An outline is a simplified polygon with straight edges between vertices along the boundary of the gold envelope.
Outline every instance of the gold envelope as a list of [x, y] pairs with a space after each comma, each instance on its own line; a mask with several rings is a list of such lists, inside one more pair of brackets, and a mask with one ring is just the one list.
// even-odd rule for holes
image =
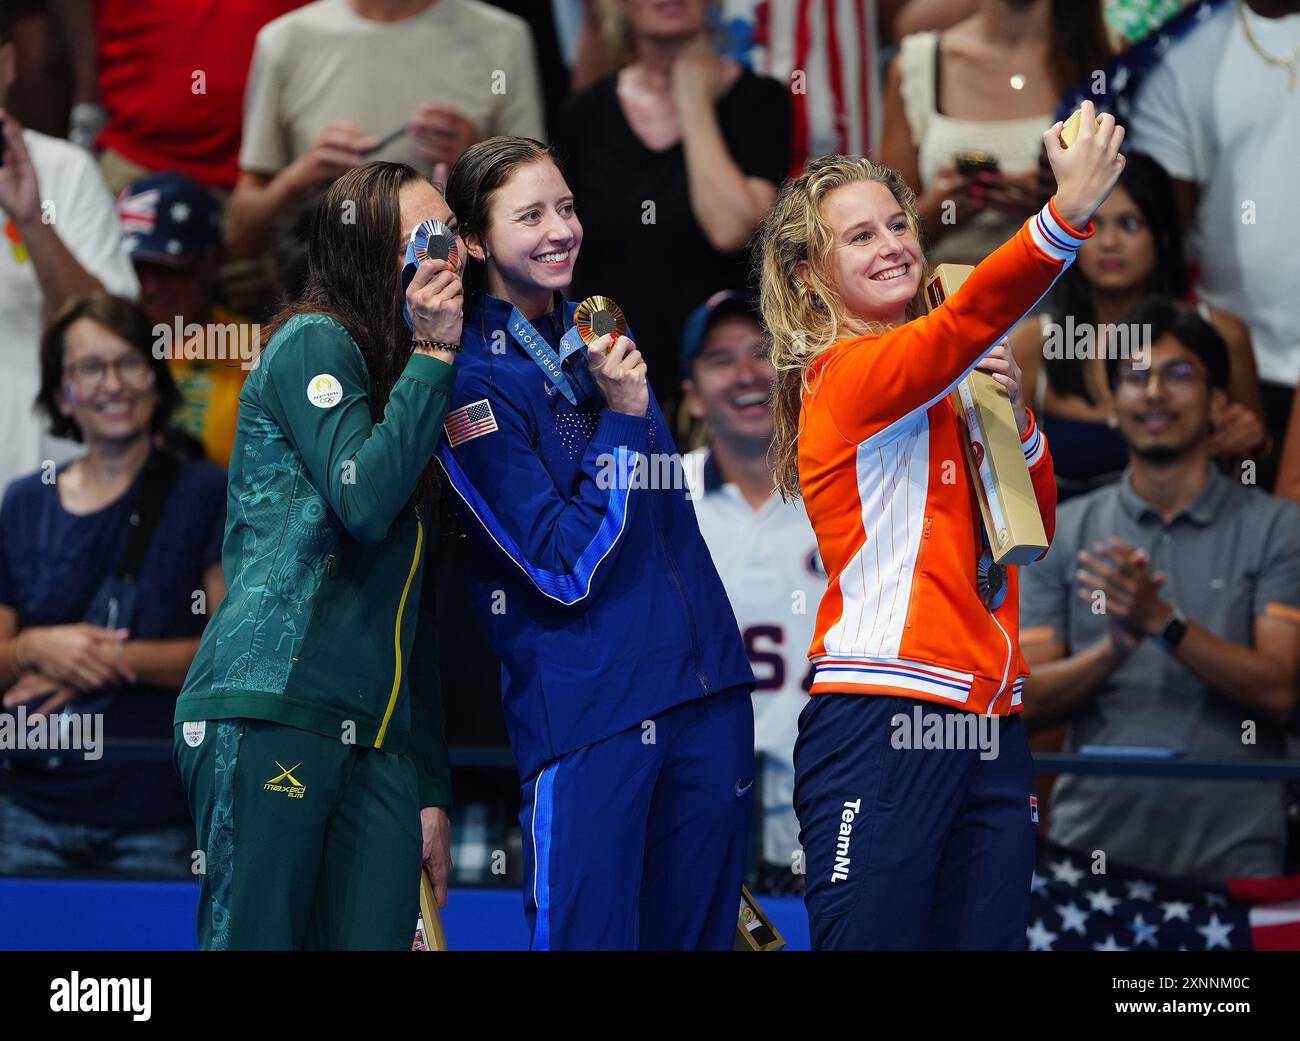
[[[1001, 564], [1028, 564], [1046, 550], [1048, 543], [1024, 454], [1008, 392], [988, 374], [973, 371], [952, 393], [951, 402], [966, 432], [967, 463], [976, 489], [984, 525], [995, 562]], [[958, 289], [974, 269], [969, 265], [939, 264], [925, 286], [928, 309], [933, 310]]]

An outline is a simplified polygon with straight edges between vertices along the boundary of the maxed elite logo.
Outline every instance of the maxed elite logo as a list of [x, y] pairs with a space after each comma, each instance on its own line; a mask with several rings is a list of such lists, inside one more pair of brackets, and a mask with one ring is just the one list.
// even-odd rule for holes
[[300, 767], [300, 763], [287, 768], [277, 760], [276, 765], [282, 772], [264, 783], [264, 790], [285, 794], [288, 798], [299, 799], [304, 798], [306, 787], [291, 773]]

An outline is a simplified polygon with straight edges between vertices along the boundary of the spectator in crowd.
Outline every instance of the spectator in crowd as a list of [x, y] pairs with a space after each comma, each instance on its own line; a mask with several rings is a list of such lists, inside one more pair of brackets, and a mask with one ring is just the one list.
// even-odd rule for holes
[[[1053, 289], [1048, 307], [1033, 320], [1022, 322], [1011, 335], [1011, 344], [1034, 402], [1034, 413], [1052, 448], [1060, 501], [1118, 478], [1127, 463], [1129, 449], [1115, 425], [1104, 352], [1115, 350], [1141, 351], [1143, 330], [1127, 324], [1131, 311], [1151, 294], [1181, 298], [1188, 292], [1188, 275], [1183, 253], [1181, 228], [1171, 181], [1160, 165], [1146, 155], [1130, 154], [1116, 187], [1094, 216], [1096, 232], [1080, 249], [1076, 263], [1067, 269]], [[1259, 391], [1248, 331], [1239, 318], [1201, 302], [1197, 312], [1214, 326], [1229, 347], [1229, 403], [1215, 422], [1212, 451], [1226, 458], [1241, 458], [1263, 446], [1265, 435], [1260, 414]]]
[[[0, 802], [0, 874], [77, 871], [189, 876], [193, 838], [185, 796], [168, 754], [173, 706], [207, 619], [226, 593], [220, 565], [226, 489], [225, 473], [208, 463], [178, 460], [155, 448], [155, 439], [180, 399], [165, 361], [153, 357], [150, 317], [129, 301], [100, 294], [70, 300], [53, 319], [41, 342], [39, 409], [55, 432], [85, 443], [84, 456], [50, 474], [43, 469], [11, 484], [0, 506], [0, 684], [5, 712], [103, 714], [98, 756], [78, 752], [5, 754], [9, 801]], [[140, 744], [159, 741], [162, 753]]]
[[[1300, 659], [1300, 509], [1220, 474], [1212, 464], [1212, 421], [1227, 405], [1228, 349], [1214, 328], [1186, 305], [1151, 297], [1131, 315], [1154, 330], [1149, 368], [1114, 358], [1107, 363], [1120, 430], [1129, 448], [1129, 467], [1121, 481], [1069, 502], [1059, 513], [1053, 545], [1043, 561], [1023, 570], [1021, 643], [1033, 669], [1024, 693], [1026, 722], [1037, 727], [1068, 720], [1068, 749], [1094, 745], [1162, 746], [1210, 757], [1281, 757], [1285, 726], [1295, 715]], [[1057, 781], [1052, 804], [1050, 837], [1080, 850], [1101, 850], [1116, 861], [1167, 874], [1212, 879], [1281, 873], [1286, 827], [1283, 785], [1273, 782], [1139, 779], [1068, 774]]]
[[[1132, 116], [1133, 146], [1153, 156], [1172, 175], [1198, 270], [1197, 292], [1207, 303], [1240, 316], [1249, 328], [1260, 378], [1265, 427], [1277, 443], [1282, 441], [1300, 371], [1300, 335], [1295, 304], [1300, 278], [1300, 253], [1294, 246], [1300, 234], [1300, 212], [1296, 207], [1295, 170], [1300, 167], [1300, 90], [1296, 89], [1300, 48], [1300, 0], [1243, 0], [1226, 4], [1172, 46], [1138, 91]], [[1272, 464], [1266, 459], [1260, 484], [1272, 487]]]
[[87, 147], [97, 143], [104, 177], [113, 193], [154, 171], [180, 171], [208, 189], [229, 192], [235, 185], [241, 126], [240, 110], [255, 37], [262, 25], [304, 4], [307, 0], [243, 0], [235, 5], [221, 0], [190, 0], [182, 4], [158, 0], [63, 0], [57, 7], [69, 46], [78, 58], [73, 67], [78, 109], [74, 114], [73, 131]]
[[[889, 23], [904, 5], [902, 0], [800, 0], [774, 4], [769, 0], [713, 0], [708, 9], [722, 40], [722, 53], [758, 73], [788, 85], [792, 114], [792, 173], [798, 173], [808, 159], [828, 153], [873, 155], [880, 137], [880, 93], [877, 65], [881, 37], [889, 37]], [[578, 35], [572, 81], [577, 92], [613, 71], [608, 49], [602, 41], [601, 12], [618, 19], [619, 4], [585, 0], [586, 18]]]
[[227, 242], [237, 255], [259, 254], [269, 243], [277, 219], [296, 213], [345, 171], [370, 158], [405, 162], [428, 174], [452, 163], [474, 141], [500, 134], [543, 136], [541, 95], [531, 35], [522, 19], [474, 0], [320, 0], [270, 23], [258, 33], [246, 95], [239, 177], [229, 215]]
[[234, 441], [241, 388], [248, 370], [256, 363], [260, 330], [215, 303], [221, 252], [220, 213], [214, 196], [181, 172], [166, 172], [145, 177], [129, 185], [118, 200], [118, 214], [126, 236], [125, 243], [141, 286], [141, 303], [154, 323], [155, 343], [165, 347], [171, 370], [183, 400], [172, 421], [186, 436], [199, 442], [207, 459], [228, 467]]
[[790, 164], [789, 101], [785, 85], [756, 75], [715, 53], [706, 19], [707, 0], [688, 0], [672, 8], [648, 0], [627, 0], [621, 7], [622, 47], [615, 54], [621, 69], [571, 99], [557, 136], [587, 232], [573, 288], [577, 298], [599, 292], [621, 304], [637, 334], [659, 400], [674, 400], [679, 390], [675, 354], [683, 323], [703, 287], [743, 289], [748, 274], [742, 250], [771, 204]]
[[930, 245], [926, 253], [932, 262], [976, 263], [1015, 233], [1026, 217], [1045, 202], [1040, 161], [1043, 131], [1053, 124], [1053, 112], [1062, 93], [1110, 56], [1099, 0], [981, 0], [976, 12], [941, 32], [920, 32], [903, 38], [887, 78], [881, 162], [900, 171], [918, 196], [917, 205]]
[[784, 501], [775, 491], [770, 458], [773, 419], [769, 400], [775, 376], [755, 298], [723, 290], [698, 306], [687, 321], [682, 342], [683, 405], [693, 418], [708, 423], [709, 444], [683, 457], [700, 529], [731, 601], [757, 681], [752, 695], [761, 800], [760, 881], [765, 891], [794, 892], [803, 880], [798, 825], [793, 808], [793, 748], [811, 677], [806, 654], [813, 640], [815, 611], [826, 585], [814, 535], [801, 500]]
[[[262, 26], [308, 0], [191, 0], [182, 4], [159, 0], [62, 0], [60, 8], [70, 47], [77, 57], [76, 96], [72, 122], [74, 140], [98, 143], [101, 168], [111, 191], [117, 195], [130, 183], [157, 171], [179, 171], [214, 193], [224, 214], [237, 178], [244, 92], [256, 35]], [[232, 257], [225, 257], [220, 270], [219, 295], [236, 311], [261, 316], [273, 310], [279, 293], [270, 259]]]
[[[0, 486], [49, 460], [64, 461], [76, 450], [73, 444], [51, 440], [33, 418], [30, 409], [40, 384], [38, 346], [44, 318], [70, 297], [104, 289], [134, 297], [139, 288], [122, 244], [112, 202], [91, 156], [76, 146], [23, 128], [0, 107], [2, 150], [0, 157], [0, 201], [6, 242], [0, 248]], [[5, 9], [0, 6], [0, 105], [13, 78], [16, 56]]]

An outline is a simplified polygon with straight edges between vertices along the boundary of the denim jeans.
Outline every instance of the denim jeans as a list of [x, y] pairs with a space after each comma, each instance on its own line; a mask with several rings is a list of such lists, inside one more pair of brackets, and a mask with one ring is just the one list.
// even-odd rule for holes
[[193, 829], [188, 826], [141, 830], [131, 830], [47, 820], [19, 807], [7, 798], [0, 798], [0, 875], [39, 875], [86, 874], [139, 877], [192, 878], [191, 861], [195, 841]]

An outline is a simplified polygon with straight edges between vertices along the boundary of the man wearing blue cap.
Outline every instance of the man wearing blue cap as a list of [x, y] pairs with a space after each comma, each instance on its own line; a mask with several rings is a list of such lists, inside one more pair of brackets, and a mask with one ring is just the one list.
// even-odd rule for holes
[[709, 427], [709, 444], [684, 457], [699, 525], [732, 604], [757, 681], [753, 694], [756, 751], [759, 755], [762, 813], [759, 879], [766, 890], [797, 892], [802, 880], [802, 858], [793, 806], [793, 749], [799, 714], [807, 700], [807, 651], [812, 641], [814, 615], [827, 581], [802, 501], [786, 503], [774, 492], [769, 453], [774, 427], [769, 399], [774, 378], [756, 299], [737, 292], [718, 292], [693, 311], [684, 326], [681, 356], [683, 403], [689, 414]]
[[155, 323], [154, 351], [167, 358], [184, 401], [173, 422], [183, 433], [201, 443], [207, 459], [228, 467], [235, 434], [239, 396], [247, 371], [257, 363], [259, 329], [215, 304], [221, 258], [220, 210], [217, 201], [208, 191], [182, 173], [168, 171], [143, 177], [128, 186], [118, 198], [117, 210], [130, 256], [141, 286], [141, 302]]

